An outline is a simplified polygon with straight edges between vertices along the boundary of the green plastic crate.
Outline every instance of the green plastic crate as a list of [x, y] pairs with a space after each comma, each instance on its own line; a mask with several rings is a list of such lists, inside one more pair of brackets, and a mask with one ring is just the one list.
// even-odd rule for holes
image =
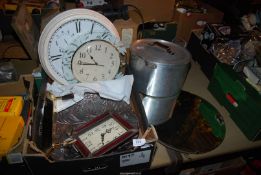
[[[212, 78], [209, 84], [208, 89], [221, 105], [223, 105], [229, 112], [232, 119], [237, 125], [249, 140], [253, 140], [252, 141], [261, 139], [261, 96], [254, 88], [238, 75], [238, 73], [234, 72], [230, 66], [223, 64], [217, 64], [214, 69], [214, 73]], [[226, 98], [226, 94], [230, 94], [236, 102], [238, 106], [236, 107]]]

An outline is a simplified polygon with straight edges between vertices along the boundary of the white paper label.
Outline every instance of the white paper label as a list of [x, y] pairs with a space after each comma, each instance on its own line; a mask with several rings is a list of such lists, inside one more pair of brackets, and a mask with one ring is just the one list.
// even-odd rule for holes
[[143, 146], [146, 142], [147, 141], [143, 138], [139, 139], [133, 139], [133, 145], [134, 147], [139, 146]]
[[133, 165], [144, 163], [146, 163], [150, 161], [151, 150], [147, 150], [145, 151], [136, 152], [132, 153], [126, 154], [120, 156], [120, 167], [124, 167], [128, 166]]
[[6, 158], [7, 158], [8, 163], [11, 164], [23, 163], [22, 154], [20, 153], [9, 153], [11, 154], [7, 154]]
[[130, 48], [130, 47], [132, 43], [133, 33], [133, 29], [131, 28], [127, 28], [129, 29], [122, 29], [122, 41], [125, 47], [126, 48]]

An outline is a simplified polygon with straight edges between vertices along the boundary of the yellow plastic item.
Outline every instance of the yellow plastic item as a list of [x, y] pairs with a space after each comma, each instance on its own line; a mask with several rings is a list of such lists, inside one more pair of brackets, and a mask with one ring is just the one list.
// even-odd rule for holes
[[[26, 7], [28, 11], [28, 12], [32, 13], [34, 9], [37, 9], [40, 13], [43, 7], [43, 3], [25, 3]], [[17, 7], [17, 3], [5, 3], [4, 6], [5, 10], [7, 10], [16, 11]]]
[[22, 134], [24, 126], [24, 121], [22, 117], [20, 116], [8, 117], [10, 116], [6, 116], [4, 117], [0, 117], [0, 157], [1, 157], [7, 154], [10, 149], [18, 142]]
[[24, 102], [22, 97], [20, 96], [0, 96], [0, 117], [11, 116], [20, 116], [22, 111]]

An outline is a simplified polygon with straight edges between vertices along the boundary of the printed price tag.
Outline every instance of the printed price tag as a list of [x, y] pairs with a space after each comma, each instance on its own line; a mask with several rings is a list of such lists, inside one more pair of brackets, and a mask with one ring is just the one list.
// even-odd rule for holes
[[133, 139], [133, 145], [134, 147], [139, 146], [143, 146], [146, 142], [147, 141], [143, 138], [139, 139]]
[[147, 151], [133, 152], [135, 153], [125, 154], [120, 156], [120, 167], [124, 167], [128, 166], [133, 165], [144, 163], [146, 163], [150, 161], [151, 150], [145, 150]]
[[23, 163], [23, 161], [22, 154], [20, 153], [9, 153], [11, 154], [7, 154], [6, 159], [7, 157], [8, 164], [12, 164]]

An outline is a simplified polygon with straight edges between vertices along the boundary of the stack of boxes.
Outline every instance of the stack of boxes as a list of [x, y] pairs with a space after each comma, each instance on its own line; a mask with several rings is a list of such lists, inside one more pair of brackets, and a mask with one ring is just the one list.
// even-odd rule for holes
[[1, 157], [7, 154], [12, 148], [14, 146], [17, 144], [22, 134], [24, 126], [24, 121], [21, 115], [21, 114], [23, 107], [23, 100], [22, 96], [1, 96], [0, 99], [0, 157]]

